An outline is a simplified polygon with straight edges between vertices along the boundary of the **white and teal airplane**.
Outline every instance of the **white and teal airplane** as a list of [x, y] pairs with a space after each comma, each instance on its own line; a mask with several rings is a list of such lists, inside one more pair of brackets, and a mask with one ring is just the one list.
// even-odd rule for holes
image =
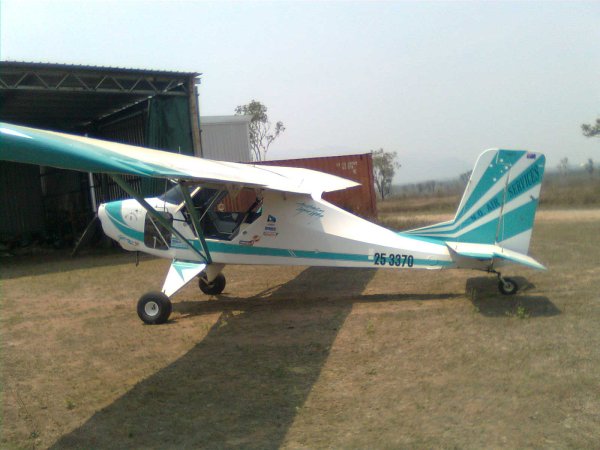
[[[98, 213], [104, 232], [127, 250], [143, 252], [173, 260], [161, 291], [147, 292], [138, 300], [137, 313], [147, 325], [167, 322], [172, 309], [170, 297], [197, 276], [202, 292], [211, 295], [220, 295], [226, 284], [221, 271], [226, 264], [290, 265], [378, 268], [404, 270], [465, 268], [485, 271], [498, 275], [500, 291], [508, 296], [518, 291], [516, 281], [501, 276], [499, 269], [512, 262], [538, 269], [545, 267], [527, 255], [544, 172], [545, 158], [543, 154], [519, 150], [489, 149], [480, 155], [453, 220], [405, 232], [392, 231], [358, 217], [323, 200], [321, 193], [355, 187], [355, 182], [313, 170], [214, 161], [72, 135], [0, 123], [0, 159], [110, 175], [133, 199], [100, 204]], [[174, 182], [175, 186], [160, 197], [142, 198], [123, 177], [125, 175], [163, 178]]]

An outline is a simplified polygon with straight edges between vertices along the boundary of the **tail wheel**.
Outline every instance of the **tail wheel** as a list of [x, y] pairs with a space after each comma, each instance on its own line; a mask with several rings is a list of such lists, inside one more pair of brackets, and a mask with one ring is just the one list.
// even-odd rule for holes
[[518, 290], [518, 286], [514, 279], [508, 278], [503, 278], [499, 280], [499, 291], [504, 295], [512, 295], [516, 294]]
[[226, 285], [226, 280], [224, 274], [220, 273], [210, 282], [208, 282], [204, 274], [199, 277], [199, 287], [202, 292], [207, 295], [218, 295], [222, 293]]
[[144, 323], [151, 325], [166, 323], [172, 311], [172, 305], [170, 300], [163, 292], [148, 292], [139, 299], [137, 306], [137, 314]]

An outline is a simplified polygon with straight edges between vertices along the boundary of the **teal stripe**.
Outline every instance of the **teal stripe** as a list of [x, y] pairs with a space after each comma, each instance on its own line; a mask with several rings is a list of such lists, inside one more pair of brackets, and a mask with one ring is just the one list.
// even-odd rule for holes
[[203, 266], [207, 265], [205, 263], [201, 263], [188, 261], [178, 260], [173, 260], [172, 265], [182, 280], [184, 279], [183, 272], [183, 270], [188, 269], [195, 269], [199, 267], [199, 266]]
[[[498, 241], [503, 241], [529, 230], [533, 227], [533, 221], [538, 202], [537, 200], [533, 200], [507, 213], [502, 216], [503, 221], [500, 232], [498, 237]], [[431, 239], [442, 241], [475, 243], [488, 244], [494, 243], [498, 229], [498, 218], [460, 235], [458, 237], [438, 236], [430, 236]]]
[[[498, 150], [492, 161], [478, 182], [471, 195], [467, 200], [464, 206], [457, 215], [456, 220], [460, 219], [482, 196], [490, 190], [507, 171], [506, 166], [511, 167], [521, 158], [527, 153], [521, 150]], [[503, 162], [499, 162], [502, 158]]]
[[[454, 219], [449, 223], [436, 224], [412, 231], [409, 233], [437, 233], [446, 235], [451, 234], [467, 226], [498, 208], [503, 200], [503, 189], [495, 196], [491, 199], [481, 208], [473, 213], [473, 218], [466, 219], [461, 225], [455, 224], [466, 214], [469, 209], [497, 184], [499, 179], [506, 173], [506, 166], [511, 167], [525, 155], [527, 151], [517, 150], [498, 150], [479, 180], [463, 206], [457, 213]], [[440, 228], [450, 226], [450, 229], [440, 230]], [[504, 162], [499, 162], [501, 158]]]
[[402, 231], [404, 232], [396, 232], [397, 235], [410, 239], [428, 243], [438, 245], [444, 247], [445, 247], [445, 244], [441, 243], [440, 242], [435, 236], [431, 237], [425, 236], [421, 236], [410, 234], [408, 234], [412, 232], [406, 232]]
[[509, 239], [519, 234], [532, 229], [536, 210], [538, 203], [537, 199], [529, 202], [503, 215], [503, 222], [499, 236], [498, 241]]
[[[218, 242], [207, 241], [210, 252], [234, 254], [285, 257], [290, 257], [316, 259], [341, 261], [372, 262], [367, 255], [361, 254], [353, 254], [299, 250], [290, 250], [265, 247], [243, 246]], [[451, 265], [453, 261], [436, 261], [436, 264], [432, 264], [432, 261], [421, 259], [415, 259], [413, 264], [424, 266], [433, 266], [431, 265], [446, 266]]]
[[446, 238], [448, 237], [441, 238], [447, 241], [463, 242], [474, 243], [489, 244], [494, 242], [497, 231], [498, 223], [498, 219], [495, 219], [474, 229], [462, 234], [455, 238]]
[[325, 252], [310, 251], [302, 250], [291, 250], [265, 247], [245, 246], [234, 244], [230, 244], [219, 242], [213, 242], [207, 241], [210, 252], [215, 252], [250, 255], [287, 257], [323, 259], [366, 262], [369, 261], [368, 255]]
[[[520, 175], [509, 183], [507, 187], [507, 204], [514, 199], [519, 197], [525, 192], [540, 184], [543, 178], [545, 158], [541, 155]], [[498, 210], [501, 206], [504, 199], [504, 188], [478, 210], [473, 213], [472, 216], [464, 220], [462, 224], [458, 225], [454, 224], [450, 229], [444, 230], [436, 230], [437, 225], [416, 231], [414, 233], [425, 233], [429, 236], [436, 238], [442, 238], [461, 230], [480, 220], [484, 220], [487, 215]], [[528, 217], [522, 215], [519, 219], [519, 223], [528, 229], [533, 226], [535, 209]], [[492, 234], [489, 237], [489, 242], [493, 241], [497, 235], [494, 229]], [[503, 223], [507, 223], [507, 219], [505, 215]], [[456, 238], [447, 238], [449, 239], [456, 240]]]
[[119, 231], [128, 237], [142, 242], [144, 241], [144, 237], [143, 233], [138, 231], [131, 228], [126, 225], [121, 213], [122, 205], [122, 201], [113, 201], [105, 204], [105, 210], [107, 214], [111, 221]]

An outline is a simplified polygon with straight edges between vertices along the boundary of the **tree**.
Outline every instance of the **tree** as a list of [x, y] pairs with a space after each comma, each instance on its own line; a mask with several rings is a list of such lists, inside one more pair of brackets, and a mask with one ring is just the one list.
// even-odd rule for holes
[[394, 161], [397, 156], [397, 152], [385, 152], [382, 147], [378, 150], [372, 151], [373, 167], [374, 182], [382, 200], [385, 199], [385, 196], [390, 193], [392, 180], [395, 174], [395, 169], [399, 168], [401, 165]]
[[596, 118], [596, 122], [594, 125], [586, 124], [582, 124], [581, 126], [583, 135], [587, 137], [599, 137], [600, 139], [600, 118]]
[[594, 163], [592, 158], [588, 158], [587, 162], [583, 165], [585, 170], [587, 171], [591, 178], [592, 176], [593, 178], [594, 168]]
[[467, 185], [472, 173], [472, 170], [469, 170], [469, 171], [462, 173], [459, 176], [460, 182], [465, 185]]
[[557, 166], [558, 169], [561, 174], [564, 175], [569, 171], [569, 166], [568, 157], [563, 157], [565, 158], [562, 158]]
[[256, 161], [266, 160], [266, 155], [270, 145], [281, 133], [285, 131], [285, 127], [281, 121], [276, 122], [274, 129], [272, 129], [272, 125], [268, 118], [267, 111], [267, 107], [259, 101], [253, 100], [245, 105], [240, 105], [235, 108], [236, 115], [246, 115], [251, 116], [250, 127], [250, 145], [253, 159]]

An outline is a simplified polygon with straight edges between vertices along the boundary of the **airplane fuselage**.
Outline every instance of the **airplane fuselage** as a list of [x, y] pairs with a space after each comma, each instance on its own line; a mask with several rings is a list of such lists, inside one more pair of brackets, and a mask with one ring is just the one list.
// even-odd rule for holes
[[[260, 216], [251, 223], [242, 223], [236, 235], [226, 239], [218, 239], [207, 237], [206, 241], [213, 263], [226, 264], [258, 264], [417, 269], [441, 269], [455, 266], [449, 251], [445, 245], [432, 239], [418, 238], [391, 231], [354, 215], [323, 200], [304, 195], [267, 191], [264, 195]], [[146, 210], [134, 199], [107, 203], [100, 206], [99, 214], [104, 232], [127, 250], [140, 251], [161, 257], [199, 262], [200, 256], [175, 234], [166, 232], [161, 235], [149, 222]], [[190, 222], [179, 205], [169, 203], [159, 198], [146, 199], [152, 207], [172, 218], [173, 227], [195, 247], [201, 249], [200, 242]]]

